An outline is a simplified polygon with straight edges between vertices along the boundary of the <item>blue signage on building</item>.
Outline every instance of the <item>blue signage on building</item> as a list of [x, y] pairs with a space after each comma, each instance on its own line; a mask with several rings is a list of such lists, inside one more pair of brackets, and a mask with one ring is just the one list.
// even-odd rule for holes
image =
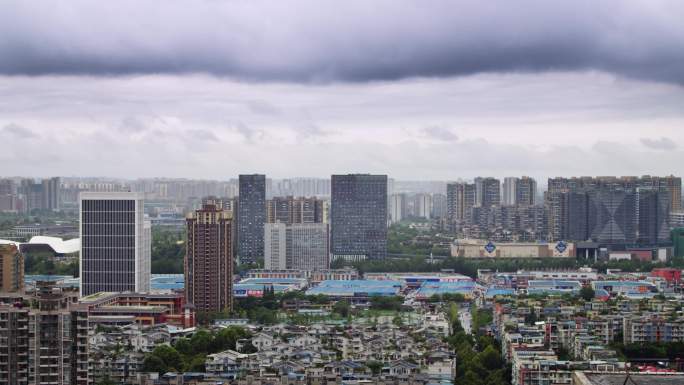
[[484, 247], [484, 248], [489, 254], [493, 253], [496, 248], [496, 247], [490, 240]]
[[555, 247], [558, 252], [562, 254], [563, 253], [565, 252], [567, 248], [567, 244], [565, 242], [561, 241], [559, 241]]

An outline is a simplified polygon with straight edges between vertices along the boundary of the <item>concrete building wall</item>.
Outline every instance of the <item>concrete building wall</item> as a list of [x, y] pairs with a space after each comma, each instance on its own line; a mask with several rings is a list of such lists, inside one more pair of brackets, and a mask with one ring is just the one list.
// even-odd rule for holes
[[19, 292], [23, 290], [24, 286], [24, 258], [15, 244], [0, 244], [0, 290], [3, 292]]

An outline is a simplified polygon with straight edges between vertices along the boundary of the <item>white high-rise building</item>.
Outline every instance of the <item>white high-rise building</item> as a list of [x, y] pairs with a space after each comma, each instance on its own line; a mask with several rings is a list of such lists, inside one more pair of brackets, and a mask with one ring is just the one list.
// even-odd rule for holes
[[519, 178], [515, 177], [505, 177], [503, 185], [503, 199], [502, 204], [508, 206], [512, 206], [517, 204], [516, 199], [517, 194], [516, 190]]
[[419, 193], [414, 196], [414, 216], [427, 219], [431, 219], [432, 209], [432, 196], [427, 193]]
[[286, 224], [281, 222], [277, 222], [275, 223], [266, 223], [264, 226], [264, 267], [268, 270], [279, 270], [286, 269], [287, 254], [286, 239]]
[[328, 224], [322, 223], [295, 223], [287, 226], [286, 233], [287, 261], [286, 265], [287, 269], [307, 270], [311, 271], [316, 270], [321, 270], [329, 268], [329, 245], [328, 241], [329, 235]]
[[390, 196], [389, 204], [390, 208], [390, 223], [397, 223], [404, 219], [407, 215], [407, 198], [405, 194], [394, 194]]
[[265, 269], [274, 269], [320, 270], [329, 268], [329, 251], [328, 240], [329, 236], [328, 223], [300, 223], [286, 224], [278, 222], [276, 223], [266, 223], [264, 240], [265, 248]]
[[150, 292], [151, 242], [151, 225], [144, 215], [143, 194], [130, 192], [82, 192], [79, 197], [81, 246], [80, 251], [80, 295], [84, 296], [99, 292]]

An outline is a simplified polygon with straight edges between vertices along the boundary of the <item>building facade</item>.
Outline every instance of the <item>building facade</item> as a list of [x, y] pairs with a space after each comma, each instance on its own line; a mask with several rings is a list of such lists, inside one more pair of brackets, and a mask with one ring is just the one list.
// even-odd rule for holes
[[447, 184], [447, 212], [448, 226], [452, 231], [456, 231], [470, 215], [472, 209], [476, 204], [476, 185], [466, 183], [459, 182]]
[[501, 190], [500, 192], [501, 185], [498, 179], [490, 177], [484, 178], [476, 178], [477, 180], [476, 186], [477, 192], [476, 205], [484, 207], [489, 207], [499, 205], [501, 204]]
[[668, 236], [674, 205], [680, 204], [681, 199], [674, 196], [681, 193], [681, 179], [676, 177], [661, 177], [643, 176], [641, 177], [602, 177], [552, 178], [548, 179], [548, 189], [545, 195], [545, 205], [549, 214], [549, 238], [555, 240], [568, 240], [575, 241], [590, 240], [608, 246], [624, 247], [637, 244], [651, 246], [669, 242]]
[[0, 291], [5, 292], [21, 292], [24, 287], [24, 257], [20, 252], [18, 246], [11, 244], [0, 244]]
[[519, 179], [520, 178], [514, 177], [505, 177], [503, 184], [503, 195], [502, 204], [505, 205], [511, 206], [516, 204], [516, 189]]
[[201, 209], [197, 210], [187, 218], [187, 239], [186, 254], [184, 264], [186, 302], [194, 307], [196, 311], [202, 313], [228, 311], [232, 309], [233, 301], [233, 289], [232, 285], [233, 269], [234, 224], [232, 212], [222, 209], [220, 202], [208, 200]]
[[277, 197], [267, 200], [267, 211], [266, 222], [271, 223], [280, 222], [289, 224], [294, 223], [323, 223], [328, 221], [325, 215], [327, 203], [325, 200], [313, 197], [298, 197], [288, 196], [286, 197]]
[[671, 194], [666, 189], [646, 188], [637, 188], [638, 212], [638, 243], [646, 245], [656, 245], [670, 241], [670, 235], [671, 203], [672, 205]]
[[150, 288], [151, 240], [151, 223], [145, 219], [143, 195], [139, 193], [123, 192], [102, 193], [98, 192], [81, 192], [80, 197], [80, 237], [81, 241], [79, 266], [81, 279], [80, 294], [84, 296], [99, 292], [148, 292]]
[[406, 194], [400, 193], [402, 194], [392, 194], [390, 197], [390, 215], [389, 219], [390, 223], [397, 223], [403, 220], [407, 215], [407, 198]]
[[0, 328], [5, 334], [5, 338], [0, 338], [0, 383], [11, 385], [85, 385], [89, 384], [88, 359], [88, 313], [75, 304], [75, 298], [47, 283], [42, 282], [38, 285], [36, 296], [19, 297], [31, 306], [17, 307], [13, 304], [0, 304]]
[[259, 174], [239, 175], [239, 196], [238, 201], [237, 234], [238, 250], [237, 248], [238, 259], [240, 263], [254, 263], [260, 260], [264, 257], [264, 224], [266, 221], [266, 179], [265, 175]]
[[280, 270], [291, 269], [308, 271], [329, 269], [329, 255], [328, 240], [329, 236], [328, 225], [323, 223], [299, 223], [287, 224], [279, 223], [266, 223], [265, 228], [265, 270]]
[[414, 203], [413, 206], [414, 210], [413, 215], [419, 218], [432, 219], [432, 206], [433, 204], [431, 195], [426, 193], [417, 193], [413, 198]]
[[357, 259], [384, 259], [387, 252], [387, 175], [350, 174], [348, 175], [333, 175], [331, 190], [331, 252], [334, 258]]
[[286, 232], [287, 224], [282, 222], [278, 222], [274, 223], [265, 223], [264, 240], [265, 249], [264, 262], [264, 268], [268, 270], [282, 270], [287, 269], [287, 259]]
[[532, 206], [536, 204], [537, 184], [536, 180], [532, 178], [527, 176], [523, 176], [522, 178], [516, 178], [515, 199], [514, 205], [525, 206]]
[[328, 224], [320, 223], [305, 223], [301, 224], [292, 224], [287, 226], [286, 231], [286, 237], [287, 259], [286, 268], [290, 269], [311, 270], [323, 270], [329, 268], [329, 233]]

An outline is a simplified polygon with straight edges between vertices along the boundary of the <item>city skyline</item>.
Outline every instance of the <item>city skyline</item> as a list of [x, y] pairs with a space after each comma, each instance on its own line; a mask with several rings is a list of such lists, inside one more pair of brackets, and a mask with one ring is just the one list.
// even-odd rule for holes
[[475, 1], [471, 0], [120, 0], [108, 3], [83, 0], [0, 0], [0, 305], [0, 385], [617, 385], [684, 385], [684, 67], [684, 0]]

